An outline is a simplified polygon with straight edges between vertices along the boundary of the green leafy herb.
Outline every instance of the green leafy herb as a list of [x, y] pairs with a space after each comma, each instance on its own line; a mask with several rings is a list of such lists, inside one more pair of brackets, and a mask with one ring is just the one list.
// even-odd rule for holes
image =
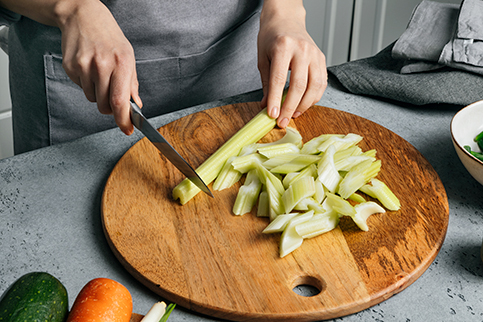
[[168, 319], [171, 313], [174, 309], [176, 305], [175, 303], [172, 303], [168, 305], [164, 314], [161, 318], [159, 322], [166, 322]]

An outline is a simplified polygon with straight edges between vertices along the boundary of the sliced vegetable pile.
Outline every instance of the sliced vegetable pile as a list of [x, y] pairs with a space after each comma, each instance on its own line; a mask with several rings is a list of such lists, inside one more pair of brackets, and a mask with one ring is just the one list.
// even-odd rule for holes
[[476, 142], [478, 146], [480, 151], [472, 151], [471, 147], [469, 145], [465, 145], [464, 148], [471, 154], [478, 159], [482, 161], [483, 161], [483, 131], [477, 135], [474, 139], [474, 142]]
[[[299, 247], [305, 238], [312, 238], [336, 228], [342, 215], [351, 217], [359, 228], [364, 231], [369, 230], [366, 221], [371, 214], [385, 212], [384, 208], [374, 201], [368, 201], [360, 192], [377, 200], [388, 210], [395, 211], [400, 208], [400, 202], [385, 183], [375, 178], [381, 169], [381, 161], [376, 159], [376, 150], [364, 151], [357, 145], [363, 138], [359, 135], [351, 133], [346, 135], [336, 134], [325, 134], [311, 140], [304, 144], [300, 133], [295, 129], [288, 127], [283, 138], [272, 143], [255, 143], [269, 132], [275, 125], [264, 110], [236, 134], [245, 133], [227, 142], [211, 157], [200, 166], [200, 175], [207, 185], [213, 181], [213, 190], [218, 191], [231, 187], [245, 175], [245, 180], [238, 192], [233, 208], [234, 215], [242, 215], [250, 212], [257, 204], [257, 216], [269, 218], [270, 222], [262, 233], [282, 233], [280, 244], [280, 257], [284, 257]], [[173, 190], [173, 199], [180, 199], [181, 204], [185, 204], [200, 190], [186, 179]], [[204, 169], [211, 169], [208, 176]]]
[[[90, 281], [81, 289], [69, 313], [68, 306], [68, 298], [66, 288], [58, 279], [46, 272], [34, 272], [22, 275], [0, 298], [0, 322], [23, 322], [28, 321], [77, 322], [127, 322], [131, 320], [133, 304], [131, 296], [126, 287], [116, 281], [106, 278], [97, 278]], [[165, 302], [157, 302], [140, 322], [166, 322], [176, 304], [171, 304], [166, 308]]]

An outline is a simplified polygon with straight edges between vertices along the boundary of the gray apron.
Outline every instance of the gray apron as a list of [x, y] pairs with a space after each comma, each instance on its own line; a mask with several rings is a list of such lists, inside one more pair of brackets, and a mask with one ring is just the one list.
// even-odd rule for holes
[[[262, 88], [257, 67], [256, 38], [258, 32], [261, 1], [220, 1], [216, 0], [158, 1], [105, 0], [105, 4], [111, 11], [126, 36], [133, 46], [135, 52], [140, 95], [144, 105], [143, 111], [148, 118], [214, 100]], [[21, 153], [41, 147], [68, 141], [116, 126], [112, 116], [100, 114], [95, 103], [88, 102], [82, 90], [70, 80], [62, 67], [62, 61], [59, 29], [40, 24], [24, 17], [10, 25], [8, 43], [15, 154]]]

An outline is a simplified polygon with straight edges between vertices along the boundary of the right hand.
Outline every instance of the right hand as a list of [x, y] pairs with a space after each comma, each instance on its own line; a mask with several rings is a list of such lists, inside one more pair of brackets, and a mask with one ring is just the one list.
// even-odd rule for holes
[[109, 10], [99, 0], [83, 0], [81, 1], [64, 1], [64, 10], [67, 14], [61, 17], [59, 25], [62, 35], [63, 66], [70, 79], [82, 88], [87, 99], [92, 102], [97, 102], [97, 107], [102, 114], [112, 114], [118, 126], [125, 134], [130, 135], [133, 131], [133, 126], [130, 119], [130, 103], [131, 96], [138, 105], [143, 106], [138, 93], [138, 82], [137, 78], [134, 51], [130, 43], [125, 36]]

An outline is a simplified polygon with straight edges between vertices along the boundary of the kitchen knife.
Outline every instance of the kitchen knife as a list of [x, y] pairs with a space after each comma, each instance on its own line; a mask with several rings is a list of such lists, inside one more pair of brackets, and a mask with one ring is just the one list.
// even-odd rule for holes
[[135, 127], [142, 132], [161, 153], [177, 168], [190, 180], [199, 188], [204, 192], [210, 196], [213, 197], [212, 193], [207, 186], [192, 167], [189, 164], [164, 138], [148, 121], [142, 113], [138, 105], [131, 100], [131, 109], [130, 113], [132, 122]]

